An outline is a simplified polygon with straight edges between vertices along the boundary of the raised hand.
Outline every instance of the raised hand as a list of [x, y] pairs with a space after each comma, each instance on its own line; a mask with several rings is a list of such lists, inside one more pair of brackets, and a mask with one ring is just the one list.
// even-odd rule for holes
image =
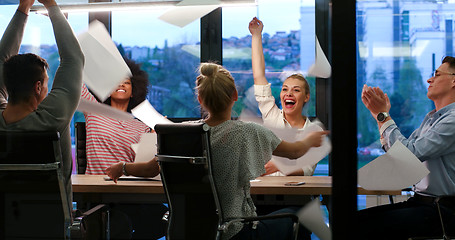
[[34, 3], [35, 0], [20, 0], [19, 7], [18, 5], [18, 10], [26, 14], [28, 14], [31, 7]]
[[252, 35], [258, 34], [262, 34], [261, 33], [263, 29], [263, 25], [262, 21], [261, 21], [255, 17], [250, 21], [249, 26], [249, 30]]
[[57, 5], [56, 1], [54, 0], [38, 0], [38, 2], [42, 3], [46, 8], [56, 5]]

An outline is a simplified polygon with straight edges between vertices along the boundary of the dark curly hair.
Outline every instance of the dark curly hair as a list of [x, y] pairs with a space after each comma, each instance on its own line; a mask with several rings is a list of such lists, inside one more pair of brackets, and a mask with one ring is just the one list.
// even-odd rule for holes
[[34, 84], [38, 81], [44, 82], [43, 76], [46, 70], [50, 68], [46, 60], [37, 55], [30, 53], [25, 54], [19, 54], [12, 56], [6, 60], [3, 64], [3, 73], [4, 83], [7, 90], [9, 96], [8, 101], [12, 104], [16, 104], [29, 99], [32, 93]]
[[[131, 109], [132, 109], [145, 100], [148, 93], [148, 88], [149, 84], [147, 72], [142, 70], [140, 64], [137, 64], [134, 60], [123, 58], [131, 71], [132, 75], [130, 78], [132, 85], [132, 96], [130, 100], [127, 108], [127, 112], [131, 113]], [[111, 97], [110, 97], [103, 102], [106, 104], [111, 105]]]

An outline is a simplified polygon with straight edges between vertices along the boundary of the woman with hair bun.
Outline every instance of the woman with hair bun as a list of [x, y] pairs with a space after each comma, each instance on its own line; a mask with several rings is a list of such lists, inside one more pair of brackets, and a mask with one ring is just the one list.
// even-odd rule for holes
[[[210, 136], [212, 156], [213, 175], [223, 210], [226, 218], [256, 216], [256, 208], [250, 195], [250, 181], [265, 173], [264, 165], [273, 155], [295, 159], [303, 155], [312, 147], [321, 146], [323, 137], [328, 133], [327, 131], [313, 132], [302, 140], [293, 143], [280, 140], [272, 131], [258, 124], [231, 120], [232, 107], [238, 98], [235, 82], [230, 72], [218, 64], [210, 63], [202, 63], [199, 68], [200, 75], [196, 79], [197, 98], [202, 108], [208, 112], [208, 116], [201, 121], [206, 123], [210, 128]], [[271, 239], [275, 240], [291, 238], [293, 224], [290, 219], [261, 220], [254, 230], [250, 224], [237, 223], [232, 224], [223, 236], [223, 239], [249, 239], [253, 236], [258, 236], [254, 239]], [[128, 173], [135, 175], [140, 171], [141, 166], [137, 164], [128, 164]], [[285, 213], [295, 213], [298, 208], [286, 208], [270, 214]], [[305, 239], [300, 234], [298, 239]]]

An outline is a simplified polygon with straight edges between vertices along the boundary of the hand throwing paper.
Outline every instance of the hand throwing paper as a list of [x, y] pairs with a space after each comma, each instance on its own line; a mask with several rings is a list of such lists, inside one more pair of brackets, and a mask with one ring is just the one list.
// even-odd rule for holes
[[85, 63], [83, 73], [83, 81], [98, 98], [102, 101], [106, 100], [117, 87], [118, 87], [119, 83], [130, 77], [132, 74], [115, 45], [112, 41], [108, 33], [103, 24], [98, 21], [93, 21], [89, 26], [88, 30], [78, 36], [79, 43], [85, 56]]
[[412, 152], [399, 141], [396, 141], [388, 151], [360, 169], [358, 172], [358, 184], [368, 190], [400, 190], [416, 183], [429, 174], [429, 170], [425, 166]]
[[[314, 165], [317, 163], [330, 153], [331, 149], [331, 143], [328, 137], [325, 137], [321, 146], [317, 147], [310, 148], [306, 154], [299, 158], [295, 160], [274, 156], [272, 160], [280, 171], [284, 174], [289, 174], [307, 165]], [[281, 139], [285, 141], [294, 142], [298, 140], [301, 140], [305, 137], [310, 133], [316, 131], [323, 131], [323, 128], [317, 124], [312, 124], [303, 130], [289, 129], [290, 128], [285, 129], [269, 128]]]

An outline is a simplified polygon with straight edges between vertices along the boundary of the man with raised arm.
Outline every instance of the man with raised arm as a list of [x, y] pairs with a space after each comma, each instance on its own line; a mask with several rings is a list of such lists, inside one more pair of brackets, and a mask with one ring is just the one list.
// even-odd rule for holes
[[0, 131], [59, 131], [61, 138], [61, 146], [63, 161], [63, 166], [68, 196], [70, 205], [72, 201], [71, 181], [72, 163], [70, 132], [70, 122], [78, 104], [81, 92], [84, 57], [78, 42], [68, 22], [54, 0], [37, 0], [46, 7], [52, 24], [60, 58], [60, 64], [56, 72], [52, 88], [48, 95], [48, 63], [42, 58], [34, 54], [18, 54], [30, 8], [35, 0], [20, 0], [18, 8], [4, 33], [0, 43], [0, 125]]

